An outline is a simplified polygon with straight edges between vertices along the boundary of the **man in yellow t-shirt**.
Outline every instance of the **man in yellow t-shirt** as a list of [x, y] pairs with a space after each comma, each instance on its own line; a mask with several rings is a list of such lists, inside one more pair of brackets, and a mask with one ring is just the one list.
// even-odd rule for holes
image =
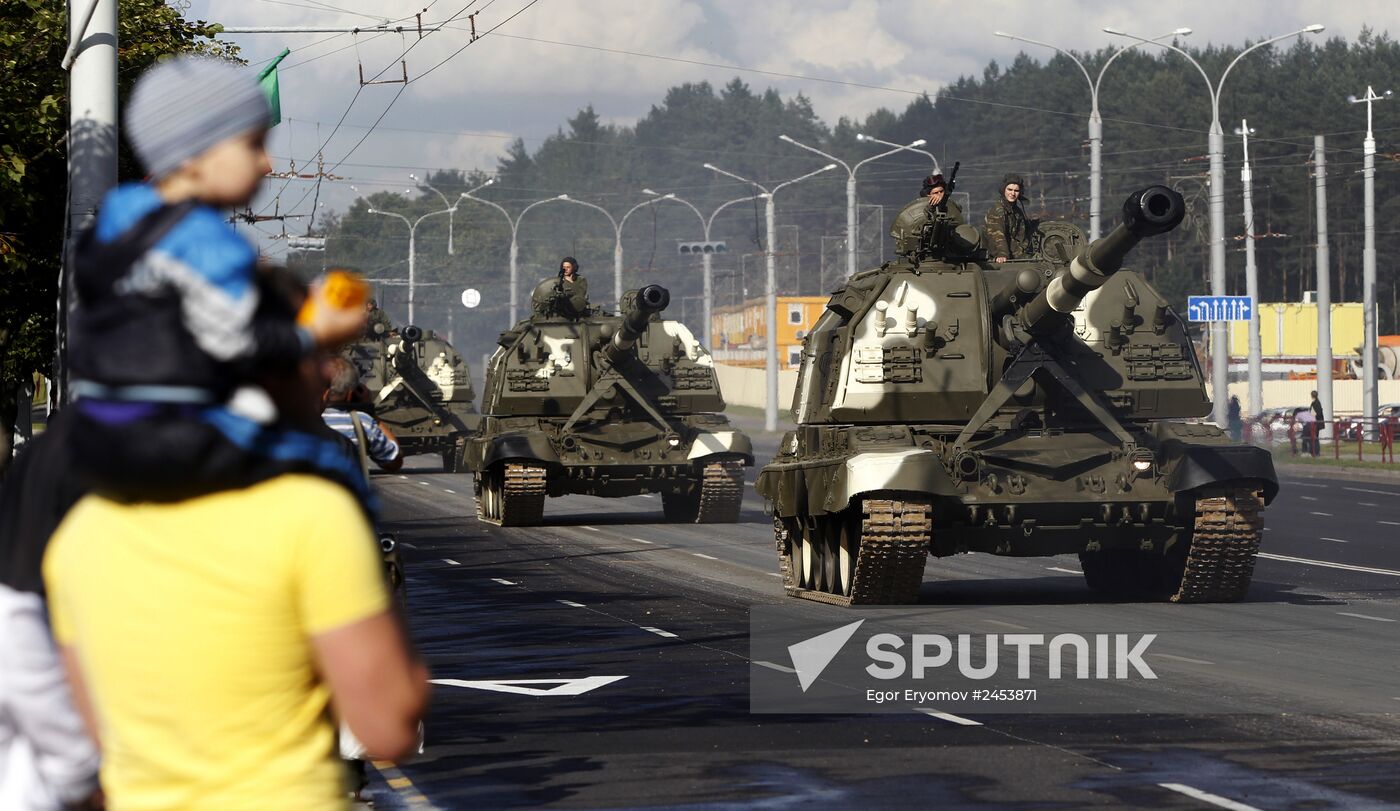
[[173, 503], [121, 504], [91, 495], [75, 505], [51, 541], [44, 564], [53, 622], [78, 703], [103, 749], [102, 783], [111, 807], [118, 809], [343, 809], [346, 793], [327, 704], [334, 697], [337, 712], [375, 757], [403, 756], [417, 744], [417, 727], [427, 696], [426, 673], [411, 657], [397, 618], [391, 613], [372, 531], [359, 506], [345, 489], [316, 476], [286, 475], [246, 488]]

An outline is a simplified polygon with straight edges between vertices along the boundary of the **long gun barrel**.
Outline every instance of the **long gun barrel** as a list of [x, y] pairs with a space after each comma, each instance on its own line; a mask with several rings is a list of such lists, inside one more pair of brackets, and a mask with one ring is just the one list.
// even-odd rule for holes
[[663, 310], [669, 305], [670, 295], [667, 289], [658, 285], [648, 285], [638, 290], [624, 295], [621, 303], [622, 317], [622, 324], [605, 347], [604, 352], [610, 365], [615, 363], [632, 350], [640, 336], [645, 333], [651, 316]]
[[1055, 333], [1088, 293], [1097, 289], [1122, 268], [1124, 258], [1143, 238], [1169, 232], [1181, 223], [1185, 215], [1185, 204], [1181, 195], [1167, 186], [1154, 185], [1131, 194], [1123, 205], [1124, 221], [1109, 234], [1087, 245], [1072, 262], [1068, 270], [1055, 277], [1021, 312], [1021, 324], [1029, 334], [1041, 336]]

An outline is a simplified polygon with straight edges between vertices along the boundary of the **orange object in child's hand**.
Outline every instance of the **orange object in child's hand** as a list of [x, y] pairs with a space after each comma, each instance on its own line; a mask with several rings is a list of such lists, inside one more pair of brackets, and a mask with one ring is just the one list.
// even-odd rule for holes
[[369, 285], [360, 275], [348, 271], [337, 270], [328, 272], [319, 285], [313, 286], [311, 293], [305, 301], [298, 315], [298, 323], [304, 326], [310, 326], [317, 322], [317, 308], [322, 307], [343, 311], [362, 310], [369, 298]]

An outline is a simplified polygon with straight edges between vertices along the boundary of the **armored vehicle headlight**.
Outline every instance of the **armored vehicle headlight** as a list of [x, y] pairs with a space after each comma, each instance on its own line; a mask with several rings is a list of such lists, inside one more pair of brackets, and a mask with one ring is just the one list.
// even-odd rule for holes
[[1148, 472], [1152, 467], [1155, 460], [1153, 453], [1149, 450], [1140, 448], [1132, 452], [1130, 459], [1133, 470], [1140, 474]]
[[682, 440], [679, 436], [673, 435], [667, 436], [667, 441], [668, 445], [672, 448], [676, 448], [680, 445]]

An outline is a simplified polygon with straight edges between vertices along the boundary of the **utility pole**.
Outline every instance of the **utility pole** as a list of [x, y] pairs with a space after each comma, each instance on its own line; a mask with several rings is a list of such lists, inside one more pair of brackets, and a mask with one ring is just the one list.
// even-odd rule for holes
[[1333, 430], [1333, 406], [1332, 335], [1330, 325], [1330, 283], [1329, 266], [1330, 262], [1327, 227], [1325, 148], [1324, 135], [1316, 135], [1314, 142], [1314, 151], [1313, 155], [1316, 205], [1317, 238], [1316, 251], [1316, 272], [1317, 276], [1315, 296], [1318, 315], [1317, 368], [1318, 397], [1323, 409], [1327, 432]]
[[77, 239], [94, 221], [97, 208], [103, 197], [116, 183], [118, 105], [117, 100], [117, 0], [71, 0], [68, 4], [69, 46], [61, 65], [69, 71], [70, 124], [68, 150], [68, 205], [64, 256], [56, 323], [56, 354], [51, 404], [64, 402], [67, 398], [66, 337], [67, 317], [72, 301], [71, 279]]
[[1254, 131], [1249, 128], [1246, 120], [1242, 119], [1241, 127], [1235, 132], [1243, 137], [1244, 162], [1241, 172], [1245, 234], [1246, 269], [1246, 292], [1252, 303], [1248, 331], [1248, 386], [1249, 414], [1256, 415], [1263, 410], [1261, 339], [1259, 328], [1259, 289], [1255, 253], [1255, 226], [1252, 199], [1252, 174], [1248, 150], [1248, 138]]
[[1376, 148], [1373, 130], [1373, 103], [1388, 98], [1393, 94], [1388, 90], [1378, 95], [1369, 84], [1364, 97], [1348, 97], [1351, 103], [1365, 103], [1367, 108], [1367, 132], [1363, 143], [1364, 221], [1363, 273], [1363, 319], [1364, 329], [1363, 352], [1363, 429], [1368, 439], [1376, 440], [1378, 408], [1377, 373], [1378, 353], [1376, 283], [1375, 215], [1374, 194], [1375, 154]]

